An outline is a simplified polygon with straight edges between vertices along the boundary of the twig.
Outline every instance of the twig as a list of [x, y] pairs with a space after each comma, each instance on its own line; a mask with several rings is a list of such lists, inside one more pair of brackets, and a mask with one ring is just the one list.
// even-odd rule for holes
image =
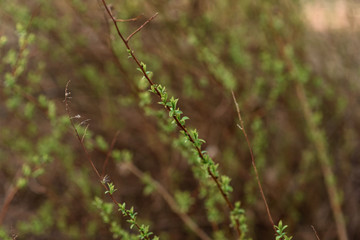
[[129, 19], [116, 19], [117, 22], [127, 22], [134, 21], [138, 20], [141, 16], [143, 16], [143, 14], [138, 16], [137, 17]]
[[[92, 167], [93, 170], [97, 176], [99, 180], [107, 192], [109, 192], [109, 188], [106, 181], [102, 180], [106, 178], [104, 177], [102, 178], [94, 164], [92, 159], [84, 144], [84, 143], [77, 130], [75, 124], [71, 115], [68, 98], [70, 97], [70, 92], [68, 89], [71, 81], [69, 80], [66, 85], [65, 90], [64, 98], [65, 108], [67, 114], [72, 127], [79, 142], [85, 154], [88, 161]], [[114, 198], [112, 194], [109, 194], [110, 197], [113, 203], [118, 207], [119, 205], [118, 201]], [[137, 224], [138, 223], [133, 223], [135, 227], [139, 230], [139, 232], [143, 233], [142, 227]], [[150, 240], [148, 236], [143, 239]]]
[[[15, 185], [11, 184], [8, 189], [5, 195], [4, 203], [3, 204], [0, 213], [0, 226], [1, 226], [6, 215], [8, 209], [11, 202], [15, 196], [19, 189], [19, 187]], [[21, 169], [19, 169], [15, 175], [15, 180], [17, 180], [21, 174]]]
[[[134, 18], [128, 19], [116, 19], [117, 22], [126, 22], [135, 21], [140, 18], [140, 17], [144, 14], [140, 15]], [[111, 13], [112, 15], [113, 6], [114, 5], [110, 4], [108, 6]]]
[[87, 132], [87, 130], [90, 125], [88, 123], [85, 128], [84, 133], [81, 139], [82, 144], [83, 143]]
[[[116, 18], [112, 15], [111, 11], [107, 5], [105, 0], [102, 0], [104, 6], [106, 11], [109, 15], [113, 22], [116, 29], [118, 35], [121, 39], [126, 47], [128, 52], [139, 68], [150, 85], [153, 86], [155, 85], [153, 81], [150, 78], [148, 74], [145, 70], [143, 66], [135, 55], [134, 52], [130, 46], [128, 41], [124, 38], [117, 25]], [[230, 201], [227, 195], [222, 188], [220, 183], [218, 179], [211, 171], [210, 166], [207, 169], [208, 174], [215, 183], [227, 205], [231, 212], [234, 208], [233, 204]], [[178, 119], [174, 115], [173, 118], [176, 124], [185, 134], [188, 138], [191, 143], [193, 143], [194, 147], [198, 153], [199, 157], [203, 160], [206, 160], [204, 155], [199, 147], [195, 146], [195, 142], [194, 139], [189, 132], [186, 127], [182, 125]], [[238, 220], [236, 220], [236, 226], [235, 228], [239, 236], [241, 235], [240, 224]], [[161, 94], [157, 88], [154, 89], [157, 95], [161, 98]], [[168, 111], [172, 111], [169, 106], [165, 106]], [[157, 14], [152, 17], [148, 21], [152, 20]], [[141, 31], [141, 26], [140, 29]]]
[[159, 14], [157, 13], [156, 13], [151, 17], [143, 24], [137, 29], [127, 37], [126, 42], [130, 42], [128, 41], [138, 32], [143, 28]]
[[244, 135], [250, 152], [252, 164], [255, 174], [257, 182], [263, 201], [265, 205], [268, 217], [270, 222], [274, 229], [275, 231], [275, 225], [272, 217], [270, 211], [262, 186], [260, 180], [255, 161], [255, 159], [251, 145], [245, 129], [243, 120], [242, 119], [238, 103], [237, 103], [234, 92], [232, 91], [231, 90], [232, 95], [236, 108], [238, 116], [240, 123], [240, 125], [238, 125], [239, 129], [243, 132]]
[[317, 240], [321, 240], [320, 239], [314, 226], [312, 224], [311, 227], [312, 228], [317, 239]]
[[70, 79], [66, 84], [64, 97], [65, 109], [66, 111], [72, 127], [76, 135], [77, 139], [78, 139], [83, 150], [85, 154], [87, 159], [91, 165], [98, 178], [101, 179], [101, 177], [92, 160], [84, 144], [83, 139], [84, 135], [83, 137], [80, 137], [72, 117], [71, 116], [70, 108], [68, 99], [71, 93], [70, 92], [68, 89], [69, 89], [69, 85], [71, 81]]

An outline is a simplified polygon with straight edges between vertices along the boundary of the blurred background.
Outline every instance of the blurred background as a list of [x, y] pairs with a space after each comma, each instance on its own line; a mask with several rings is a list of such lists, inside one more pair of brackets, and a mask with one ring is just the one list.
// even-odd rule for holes
[[[233, 188], [232, 201], [240, 201], [247, 217], [248, 231], [245, 236], [254, 239], [274, 239], [274, 231], [267, 218], [251, 164], [251, 160], [245, 139], [237, 126], [238, 120], [231, 90], [235, 92], [254, 153], [261, 181], [275, 222], [282, 220], [289, 226], [287, 232], [296, 239], [316, 239], [312, 225], [321, 239], [360, 239], [360, 138], [360, 122], [359, 39], [360, 9], [357, 1], [332, 1], [244, 0], [240, 1], [170, 0], [144, 1], [136, 0], [108, 1], [116, 17], [123, 19], [138, 17], [136, 21], [119, 23], [120, 30], [127, 37], [157, 11], [158, 16], [131, 39], [130, 44], [139, 58], [153, 74], [153, 80], [165, 86], [170, 96], [179, 97], [179, 107], [189, 119], [187, 125], [198, 130], [200, 135], [206, 142], [203, 146], [218, 164], [220, 172], [229, 176]], [[0, 5], [0, 205], [0, 236], [4, 239], [128, 239], [116, 233], [111, 223], [115, 221], [128, 232], [133, 233], [115, 208], [100, 202], [109, 200], [87, 160], [65, 114], [64, 95], [65, 85], [70, 80], [72, 114], [82, 116], [76, 120], [81, 136], [86, 130], [85, 143], [100, 173], [107, 158], [105, 172], [118, 188], [114, 196], [120, 201], [135, 208], [141, 221], [150, 225], [150, 229], [162, 239], [198, 239], [195, 233], [189, 230], [158, 192], [152, 189], [154, 180], [161, 184], [203, 231], [213, 239], [235, 239], [236, 234], [229, 228], [228, 211], [225, 206], [218, 206], [218, 213], [211, 217], [183, 151], [176, 143], [179, 133], [167, 125], [166, 113], [157, 103], [158, 99], [148, 93], [146, 84], [116, 33], [100, 1], [68, 0], [58, 1], [36, 0], [1, 0]], [[347, 237], [338, 233], [345, 230]]]

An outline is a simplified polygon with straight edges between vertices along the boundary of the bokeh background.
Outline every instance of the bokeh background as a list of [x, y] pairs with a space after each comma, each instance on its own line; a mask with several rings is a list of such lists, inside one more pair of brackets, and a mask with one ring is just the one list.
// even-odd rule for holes
[[[229, 0], [225, 1], [185, 0], [111, 1], [114, 16], [123, 19], [139, 16], [138, 20], [118, 24], [126, 37], [156, 12], [158, 16], [130, 41], [135, 53], [153, 73], [153, 80], [166, 86], [169, 93], [179, 99], [179, 107], [189, 119], [186, 125], [197, 129], [206, 143], [204, 147], [218, 164], [221, 172], [229, 176], [234, 189], [232, 200], [240, 201], [247, 217], [248, 229], [247, 236], [253, 239], [274, 239], [274, 232], [267, 218], [254, 175], [246, 142], [239, 128], [236, 110], [230, 91], [235, 92], [254, 152], [261, 180], [275, 222], [282, 220], [289, 226], [287, 230], [296, 239], [316, 239], [312, 225], [322, 240], [340, 239], [332, 199], [342, 211], [348, 239], [360, 239], [360, 161], [360, 121], [359, 40], [360, 8], [356, 1]], [[118, 37], [100, 1], [67, 0], [59, 1], [37, 0], [0, 0], [0, 194], [0, 236], [21, 239], [111, 239], [113, 235], [110, 222], [103, 221], [106, 214], [129, 231], [128, 226], [114, 208], [108, 215], [93, 202], [96, 197], [108, 201], [77, 140], [66, 115], [63, 101], [65, 85], [70, 80], [72, 114], [81, 116], [77, 121], [80, 133], [85, 131], [83, 121], [89, 124], [84, 141], [97, 167], [102, 169], [112, 141], [116, 138], [106, 172], [117, 187], [115, 198], [135, 208], [141, 221], [150, 225], [152, 231], [164, 239], [197, 239], [155, 190], [121, 163], [124, 158], [132, 161], [132, 166], [161, 184], [181, 204], [188, 203], [186, 211], [211, 238], [235, 239], [227, 221], [228, 209], [219, 206], [224, 215], [209, 222], [203, 200], [199, 195], [199, 187], [184, 156], [174, 142], [179, 133], [165, 127], [163, 112], [155, 97], [149, 97], [141, 75]], [[336, 190], [336, 195], [328, 195], [329, 187]], [[222, 234], [212, 235], [220, 229], [224, 229]]]

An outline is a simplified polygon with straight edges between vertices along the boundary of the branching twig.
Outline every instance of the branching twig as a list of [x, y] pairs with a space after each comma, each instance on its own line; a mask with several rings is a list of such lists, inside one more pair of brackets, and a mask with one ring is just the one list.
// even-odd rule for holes
[[[89, 153], [86, 148], [82, 138], [80, 137], [79, 132], [78, 132], [72, 117], [71, 116], [69, 101], [68, 101], [71, 94], [69, 90], [69, 85], [71, 81], [69, 80], [66, 85], [65, 90], [64, 98], [65, 108], [67, 114], [72, 127], [79, 142], [85, 154], [88, 161], [92, 167], [93, 170], [97, 176], [99, 180], [105, 189], [108, 194], [110, 191], [109, 185], [106, 180], [105, 182], [104, 179], [108, 177], [107, 176], [103, 177], [99, 174], [99, 172], [95, 166], [91, 157]], [[109, 195], [112, 201], [116, 206], [117, 207], [121, 206], [120, 205], [117, 200], [116, 200], [112, 194], [109, 194]], [[132, 224], [138, 229], [140, 233], [143, 233], [142, 227], [136, 223]], [[150, 240], [150, 238], [146, 236], [142, 239]]]
[[65, 105], [65, 109], [67, 113], [72, 127], [75, 133], [77, 138], [81, 144], [81, 146], [85, 154], [87, 159], [91, 165], [98, 178], [101, 179], [101, 177], [92, 160], [89, 153], [86, 148], [83, 141], [83, 137], [80, 137], [80, 136], [73, 120], [73, 117], [71, 117], [70, 107], [69, 106], [69, 101], [68, 101], [71, 94], [72, 93], [68, 90], [69, 85], [71, 81], [69, 80], [66, 85], [65, 90], [65, 96], [64, 101]]
[[137, 29], [127, 37], [126, 42], [130, 42], [128, 41], [138, 32], [143, 28], [159, 14], [157, 13], [156, 13], [151, 17], [143, 24]]
[[[130, 46], [128, 40], [124, 38], [117, 25], [116, 18], [112, 14], [105, 0], [102, 0], [103, 5], [110, 18], [111, 18], [115, 26], [118, 35], [121, 39], [126, 47], [128, 52], [131, 57], [135, 62], [143, 74], [143, 75], [152, 87], [155, 85], [153, 81], [150, 78], [147, 72], [144, 68], [143, 63], [142, 65], [136, 56], [135, 56], [134, 52]], [[211, 171], [210, 166], [207, 169], [208, 174], [215, 183], [227, 205], [230, 210], [234, 210], [234, 207], [227, 195], [222, 188], [220, 183], [218, 179]], [[191, 143], [193, 143], [194, 147], [198, 153], [199, 157], [205, 162], [205, 157], [200, 148], [201, 147], [195, 146], [194, 139], [189, 132], [185, 126], [181, 124], [179, 120], [174, 116], [173, 117], [176, 124], [185, 134], [188, 138]], [[240, 224], [238, 220], [236, 220], [236, 226], [235, 228], [239, 236], [241, 235]], [[156, 87], [154, 89], [159, 98], [161, 98], [161, 94]], [[168, 111], [172, 111], [169, 106], [165, 106]], [[156, 13], [153, 17], [148, 20], [148, 22], [154, 18], [157, 14]], [[141, 26], [138, 30], [142, 30]], [[137, 32], [136, 30], [134, 34]]]
[[260, 180], [255, 161], [255, 159], [251, 145], [244, 126], [244, 123], [241, 116], [239, 106], [237, 102], [233, 91], [231, 91], [232, 95], [236, 108], [238, 116], [240, 123], [240, 125], [238, 125], [239, 129], [243, 132], [244, 135], [250, 152], [252, 164], [255, 174], [257, 182], [263, 201], [265, 205], [268, 217], [270, 222], [274, 229], [275, 231], [275, 225], [272, 217], [270, 211], [262, 186]]

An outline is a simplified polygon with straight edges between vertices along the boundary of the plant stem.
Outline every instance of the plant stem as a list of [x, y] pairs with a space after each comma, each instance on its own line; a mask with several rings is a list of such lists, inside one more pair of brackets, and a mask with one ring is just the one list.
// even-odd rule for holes
[[271, 225], [273, 226], [274, 230], [276, 230], [274, 222], [272, 217], [270, 211], [265, 195], [263, 191], [262, 185], [260, 181], [259, 175], [257, 169], [255, 161], [255, 159], [251, 145], [245, 129], [244, 123], [241, 116], [239, 106], [236, 100], [235, 95], [233, 91], [231, 91], [232, 95], [236, 108], [240, 124], [239, 128], [243, 133], [245, 137], [250, 153], [252, 165], [254, 170], [257, 182], [263, 201], [265, 205], [268, 217]]
[[[155, 85], [145, 70], [143, 66], [135, 55], [134, 52], [130, 46], [128, 41], [123, 36], [120, 31], [118, 27], [116, 18], [112, 15], [111, 11], [107, 5], [105, 0], [101, 0], [108, 14], [112, 20], [116, 29], [118, 36], [120, 37], [128, 51], [131, 57], [139, 68], [151, 86]], [[208, 173], [215, 183], [227, 205], [230, 210], [233, 210], [234, 208], [233, 204], [232, 204], [222, 188], [220, 183], [217, 177], [212, 173], [210, 168], [208, 166], [207, 171]], [[181, 124], [177, 118], [173, 116], [177, 126], [186, 134], [190, 142], [192, 142], [200, 158], [204, 160], [205, 158], [200, 148], [194, 145], [195, 142], [193, 138], [189, 133], [186, 127]], [[239, 236], [241, 235], [240, 224], [238, 220], [236, 220], [236, 230]], [[157, 88], [155, 87], [156, 94], [161, 98], [161, 94]], [[146, 23], [150, 22], [156, 15], [149, 19]], [[170, 111], [170, 106], [165, 106], [168, 111]], [[138, 29], [130, 35], [130, 36], [136, 33]], [[144, 24], [139, 28], [142, 29]]]

